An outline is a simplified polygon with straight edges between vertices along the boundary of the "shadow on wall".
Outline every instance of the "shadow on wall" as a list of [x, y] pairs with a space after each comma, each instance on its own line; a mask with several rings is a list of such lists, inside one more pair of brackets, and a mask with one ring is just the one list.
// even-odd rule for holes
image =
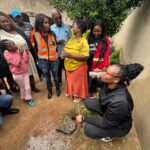
[[[137, 15], [134, 15], [134, 20], [131, 20], [134, 22], [132, 22], [129, 30], [128, 31], [128, 36], [126, 37], [127, 39], [126, 38], [125, 43], [130, 49], [130, 51], [127, 51], [126, 54], [127, 55], [130, 57], [131, 55], [131, 58], [134, 53], [135, 53], [136, 49], [135, 48], [137, 44], [137, 42], [140, 42], [140, 38], [141, 38], [139, 35], [143, 34], [143, 31], [146, 24], [149, 24], [146, 22], [148, 22], [150, 15], [149, 16], [150, 12], [150, 5], [144, 5], [144, 8], [142, 9], [138, 8], [136, 8], [140, 10], [135, 14]], [[128, 61], [130, 59], [129, 57]], [[135, 40], [132, 40], [133, 39]]]

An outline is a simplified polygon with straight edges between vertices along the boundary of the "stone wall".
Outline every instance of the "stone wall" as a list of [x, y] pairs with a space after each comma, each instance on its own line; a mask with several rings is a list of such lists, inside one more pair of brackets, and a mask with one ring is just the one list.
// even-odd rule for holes
[[113, 39], [115, 46], [122, 49], [121, 54], [121, 59], [123, 63], [133, 63], [137, 62], [143, 64], [145, 68], [141, 75], [135, 80], [132, 83], [129, 89], [130, 90], [133, 97], [135, 106], [134, 109], [134, 121], [137, 131], [140, 142], [143, 150], [149, 150], [150, 148], [150, 141], [149, 143], [150, 135], [150, 1], [146, 0], [142, 7], [138, 8], [130, 14], [123, 24], [123, 25], [119, 33], [116, 34]]

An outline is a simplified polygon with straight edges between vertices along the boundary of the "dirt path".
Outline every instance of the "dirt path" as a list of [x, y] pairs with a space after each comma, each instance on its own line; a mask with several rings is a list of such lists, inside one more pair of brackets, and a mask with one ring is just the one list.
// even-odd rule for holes
[[52, 129], [56, 128], [57, 125], [58, 127], [58, 123], [62, 117], [64, 112], [68, 109], [72, 107], [74, 104], [65, 96], [64, 91], [64, 86], [60, 87], [63, 92], [63, 93], [61, 97], [56, 97], [55, 94], [55, 88], [53, 88], [53, 94], [54, 92], [52, 99], [50, 100], [47, 99], [47, 92], [46, 87], [42, 82], [38, 81], [37, 82], [37, 87], [40, 88], [41, 92], [37, 94], [33, 94], [33, 96], [36, 100], [36, 106], [33, 108], [31, 108], [24, 103], [24, 102], [20, 100], [19, 95], [20, 94], [13, 94], [15, 98], [13, 106], [14, 106], [20, 109], [20, 113], [13, 115], [6, 116], [4, 119], [4, 124], [2, 128], [0, 130], [0, 150], [21, 150], [26, 143], [28, 139], [28, 138], [31, 134], [35, 137], [51, 130]]
[[36, 100], [36, 107], [31, 108], [24, 103], [20, 100], [19, 95], [14, 95], [15, 99], [14, 100], [14, 106], [20, 108], [20, 113], [11, 116], [11, 115], [5, 117], [4, 120], [5, 121], [3, 126], [0, 130], [0, 150], [100, 150], [98, 149], [105, 150], [129, 150], [133, 149], [136, 150], [140, 150], [138, 139], [134, 127], [128, 136], [124, 138], [116, 139], [109, 143], [103, 143], [99, 141], [92, 140], [86, 137], [83, 132], [83, 128], [78, 127], [75, 133], [70, 136], [59, 133], [55, 131], [59, 124], [62, 118], [65, 111], [76, 106], [70, 99], [66, 97], [64, 92], [65, 90], [64, 83], [61, 88], [62, 94], [59, 98], [55, 96], [55, 88], [53, 88], [53, 96], [51, 100], [47, 100], [47, 93], [46, 86], [41, 82], [37, 80], [37, 87], [40, 88], [41, 92], [37, 94], [33, 94], [33, 96]]

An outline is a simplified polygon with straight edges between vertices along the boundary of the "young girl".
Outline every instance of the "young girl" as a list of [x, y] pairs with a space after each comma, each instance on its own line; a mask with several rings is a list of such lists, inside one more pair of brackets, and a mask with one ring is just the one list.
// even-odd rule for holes
[[3, 42], [5, 49], [4, 56], [9, 66], [9, 67], [14, 79], [19, 86], [21, 93], [21, 99], [24, 99], [26, 103], [30, 106], [34, 106], [35, 104], [34, 100], [32, 99], [31, 92], [30, 84], [29, 80], [28, 67], [29, 60], [29, 56], [27, 48], [23, 47], [18, 49], [18, 48], [13, 41], [8, 40], [4, 40], [1, 42]]
[[[88, 37], [88, 41], [90, 49], [90, 57], [88, 61], [88, 74], [89, 72], [89, 71], [104, 70], [102, 69], [108, 66], [109, 66], [109, 62], [110, 48], [110, 42], [108, 36], [106, 36], [105, 32], [105, 28], [104, 24], [102, 20], [96, 20], [94, 24], [91, 27], [91, 29], [90, 33]], [[89, 79], [89, 91], [92, 97], [94, 92], [96, 92], [96, 88], [95, 87], [96, 83], [96, 79]]]

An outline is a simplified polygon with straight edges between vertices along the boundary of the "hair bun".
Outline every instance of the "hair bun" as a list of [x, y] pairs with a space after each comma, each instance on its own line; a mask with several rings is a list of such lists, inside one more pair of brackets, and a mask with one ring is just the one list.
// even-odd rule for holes
[[124, 70], [126, 70], [126, 74], [129, 80], [129, 81], [135, 78], [142, 72], [144, 68], [141, 64], [137, 63], [132, 64], [126, 65], [126, 69]]
[[76, 21], [75, 21], [80, 29], [81, 29], [82, 35], [85, 31], [86, 33], [86, 31], [88, 28], [86, 21], [82, 20], [78, 20]]

